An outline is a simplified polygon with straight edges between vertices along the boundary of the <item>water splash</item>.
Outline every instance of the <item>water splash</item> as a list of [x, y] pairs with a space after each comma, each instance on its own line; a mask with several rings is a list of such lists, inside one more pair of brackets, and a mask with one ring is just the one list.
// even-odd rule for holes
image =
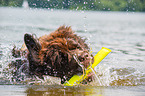
[[[17, 68], [10, 66], [10, 63], [15, 61], [19, 62], [19, 60], [25, 60], [25, 58], [24, 57], [18, 58], [13, 58], [11, 55], [11, 50], [13, 46], [4, 44], [2, 44], [0, 48], [1, 52], [0, 67], [0, 84], [20, 84], [37, 85], [52, 85], [56, 84], [57, 85], [61, 85], [60, 82], [61, 81], [60, 78], [49, 76], [43, 76], [43, 79], [38, 78], [40, 77], [34, 76], [29, 76], [28, 74], [28, 70], [22, 70], [24, 66], [25, 67], [29, 65], [28, 64], [27, 60], [25, 61], [27, 62], [22, 65], [18, 66]], [[141, 71], [134, 69], [136, 68], [130, 67], [118, 68], [111, 66], [107, 66], [108, 64], [107, 65], [103, 64], [104, 65], [98, 66], [96, 67], [94, 71], [94, 77], [98, 77], [97, 78], [93, 78], [95, 79], [87, 85], [104, 86], [130, 86], [145, 85], [145, 73], [139, 72]]]
[[[132, 67], [119, 68], [111, 67], [106, 67], [108, 68], [103, 67], [99, 67], [99, 68], [95, 70], [97, 71], [96, 74], [99, 78], [99, 79], [101, 82], [102, 86], [131, 86], [144, 85], [145, 83], [145, 74], [139, 71]], [[97, 80], [94, 82], [98, 82]]]

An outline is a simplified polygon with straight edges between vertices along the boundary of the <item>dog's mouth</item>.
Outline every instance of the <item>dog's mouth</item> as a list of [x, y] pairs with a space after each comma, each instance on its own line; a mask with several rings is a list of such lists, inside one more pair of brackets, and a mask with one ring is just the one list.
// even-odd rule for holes
[[84, 71], [85, 70], [81, 67], [78, 67], [77, 70], [78, 71], [76, 75], [82, 75]]
[[85, 70], [86, 70], [85, 66], [81, 63], [83, 62], [80, 62], [80, 61], [77, 56], [78, 55], [73, 55], [74, 60], [76, 61], [79, 66], [76, 71], [77, 72], [76, 75], [80, 75], [84, 74]]
[[76, 62], [79, 66], [77, 69], [76, 74], [76, 75], [80, 75], [85, 74], [85, 72], [86, 68], [90, 66], [91, 63], [92, 65], [93, 61], [93, 56], [89, 54], [89, 53], [85, 51], [77, 50], [77, 54], [73, 54], [73, 57]]

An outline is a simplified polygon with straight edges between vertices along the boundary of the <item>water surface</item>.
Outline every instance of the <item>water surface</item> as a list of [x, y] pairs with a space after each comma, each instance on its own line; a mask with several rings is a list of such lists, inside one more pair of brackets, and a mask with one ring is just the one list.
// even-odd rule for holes
[[[124, 95], [131, 96], [143, 96], [145, 93], [145, 47], [145, 13], [119, 12], [107, 12], [85, 11], [56, 10], [50, 9], [51, 10], [43, 9], [34, 9], [12, 8], [2, 8], [1, 6], [0, 11], [0, 85], [0, 95], [5, 96], [27, 96], [56, 95], [60, 94], [61, 95], [77, 95], [82, 96], [86, 95], [97, 96], [95, 95], [102, 96], [114, 96], [118, 95], [120, 96]], [[11, 56], [11, 52], [10, 52], [14, 45], [20, 48], [24, 42], [23, 41], [23, 37], [25, 33], [30, 33], [35, 34], [39, 37], [45, 34], [48, 34], [53, 31], [57, 29], [60, 25], [65, 25], [72, 26], [72, 28], [76, 33], [84, 38], [87, 38], [87, 42], [92, 49], [93, 55], [94, 55], [103, 47], [111, 48], [112, 52], [94, 69], [97, 71], [97, 75], [101, 82], [101, 86], [96, 79], [92, 84], [83, 86], [83, 85], [75, 87], [65, 87], [55, 82], [51, 83], [39, 80], [37, 81], [28, 79], [22, 80], [19, 83], [12, 80], [12, 75], [9, 69], [7, 70], [9, 62], [13, 61], [15, 59]], [[42, 86], [34, 86], [37, 84]], [[34, 84], [33, 87], [31, 84]]]

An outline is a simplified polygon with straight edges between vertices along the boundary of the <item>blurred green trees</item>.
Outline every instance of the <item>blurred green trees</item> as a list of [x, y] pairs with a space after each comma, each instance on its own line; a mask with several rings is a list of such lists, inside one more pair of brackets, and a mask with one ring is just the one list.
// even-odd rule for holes
[[23, 0], [0, 0], [0, 6], [10, 6], [17, 7], [21, 7], [23, 3]]
[[[47, 8], [64, 9], [81, 10], [87, 10], [104, 11], [145, 11], [145, 0], [27, 0], [29, 5], [29, 7], [38, 8]], [[10, 6], [21, 7], [23, 3], [23, 0], [0, 0], [0, 6]]]

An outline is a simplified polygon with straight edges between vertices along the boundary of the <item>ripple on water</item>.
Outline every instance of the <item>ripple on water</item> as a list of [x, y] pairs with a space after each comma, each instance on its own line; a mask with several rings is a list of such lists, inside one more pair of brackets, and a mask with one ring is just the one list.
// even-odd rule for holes
[[139, 59], [129, 59], [129, 61], [136, 61], [143, 62], [145, 60]]
[[[141, 85], [145, 85], [145, 74], [139, 71], [132, 67], [118, 68], [112, 67], [105, 69], [103, 67], [96, 72], [98, 72], [97, 74], [102, 84], [102, 86], [134, 86]], [[102, 71], [99, 71], [100, 70]]]
[[145, 74], [140, 72], [134, 68], [130, 67], [126, 67], [128, 68], [113, 68], [110, 70], [111, 74], [110, 76], [113, 78], [114, 78], [116, 79], [112, 79], [110, 83], [111, 86], [117, 85], [118, 87], [118, 85], [125, 86], [133, 86], [145, 84]]
[[2, 58], [2, 54], [3, 56], [1, 49], [0, 51], [0, 59]]

